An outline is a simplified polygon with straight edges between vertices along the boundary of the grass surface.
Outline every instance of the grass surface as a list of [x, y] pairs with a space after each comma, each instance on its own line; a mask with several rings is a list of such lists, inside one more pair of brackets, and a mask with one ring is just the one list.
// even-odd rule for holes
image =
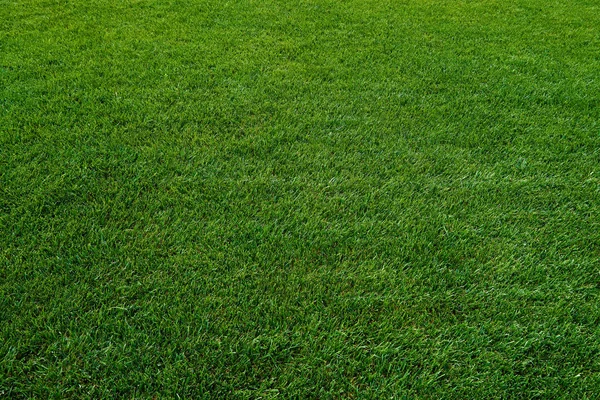
[[600, 1], [590, 0], [348, 0], [0, 0], [0, 397], [13, 398], [394, 398], [593, 398], [600, 393]]

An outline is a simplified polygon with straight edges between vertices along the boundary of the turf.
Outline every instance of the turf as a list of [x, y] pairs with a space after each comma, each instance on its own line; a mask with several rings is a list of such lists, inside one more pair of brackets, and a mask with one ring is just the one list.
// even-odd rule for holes
[[11, 398], [542, 398], [594, 398], [600, 391], [600, 1], [592, 0], [0, 0], [0, 397]]

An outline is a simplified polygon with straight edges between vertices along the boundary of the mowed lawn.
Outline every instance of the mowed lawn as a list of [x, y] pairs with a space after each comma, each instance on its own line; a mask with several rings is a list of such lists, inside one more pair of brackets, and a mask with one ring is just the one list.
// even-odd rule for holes
[[600, 392], [600, 0], [0, 0], [0, 398], [79, 398], [384, 399], [597, 398]]

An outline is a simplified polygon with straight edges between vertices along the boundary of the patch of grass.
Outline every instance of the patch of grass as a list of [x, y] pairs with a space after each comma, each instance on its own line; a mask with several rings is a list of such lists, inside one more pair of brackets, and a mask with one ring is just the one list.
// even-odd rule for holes
[[600, 392], [600, 2], [593, 0], [472, 0], [286, 0], [0, 0], [0, 398], [174, 398], [592, 398]]

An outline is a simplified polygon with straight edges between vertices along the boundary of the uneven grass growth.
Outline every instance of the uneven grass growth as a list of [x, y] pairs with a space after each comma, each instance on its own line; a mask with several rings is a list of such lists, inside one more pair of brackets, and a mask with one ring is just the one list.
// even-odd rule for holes
[[0, 0], [0, 398], [93, 398], [375, 398], [593, 398], [600, 391], [600, 2], [596, 0], [231, 0]]

